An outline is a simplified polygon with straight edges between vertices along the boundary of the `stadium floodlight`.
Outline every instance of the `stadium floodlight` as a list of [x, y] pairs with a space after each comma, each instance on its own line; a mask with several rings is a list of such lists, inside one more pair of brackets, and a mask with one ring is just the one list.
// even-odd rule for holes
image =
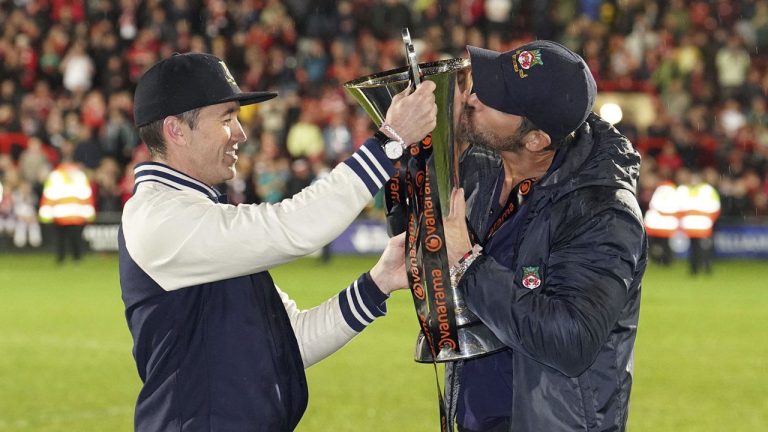
[[621, 121], [623, 117], [623, 113], [621, 107], [615, 103], [610, 102], [602, 105], [599, 111], [601, 117], [605, 120], [609, 122], [614, 125]]

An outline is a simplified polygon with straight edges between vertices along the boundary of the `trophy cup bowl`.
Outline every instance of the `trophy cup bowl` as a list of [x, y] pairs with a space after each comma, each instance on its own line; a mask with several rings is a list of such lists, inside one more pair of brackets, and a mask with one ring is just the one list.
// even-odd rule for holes
[[[453, 114], [459, 112], [456, 104], [461, 104], [461, 93], [471, 86], [470, 63], [468, 59], [457, 58], [418, 64], [423, 79], [432, 81], [436, 84], [435, 97], [438, 109], [436, 126], [432, 133], [432, 154], [429, 158], [433, 158], [441, 212], [444, 216], [449, 214], [450, 195], [452, 188], [460, 186], [459, 171], [459, 160], [462, 150], [461, 146], [454, 142], [454, 126], [457, 122]], [[458, 329], [458, 347], [454, 349], [446, 345], [441, 347], [431, 347], [423, 331], [419, 332], [416, 345], [415, 360], [422, 363], [447, 362], [478, 357], [503, 349], [504, 345], [496, 337], [467, 306], [456, 286], [450, 286], [453, 296], [453, 304], [449, 305], [455, 313], [455, 323]], [[382, 124], [393, 97], [404, 90], [409, 84], [409, 67], [404, 67], [366, 76], [346, 83], [344, 87], [374, 121], [378, 127]], [[403, 158], [408, 158], [410, 154], [406, 152]], [[438, 355], [433, 359], [433, 350]]]

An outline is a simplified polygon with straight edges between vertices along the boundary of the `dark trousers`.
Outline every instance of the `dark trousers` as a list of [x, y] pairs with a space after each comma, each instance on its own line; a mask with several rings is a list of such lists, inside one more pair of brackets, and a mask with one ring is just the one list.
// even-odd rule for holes
[[83, 225], [55, 225], [54, 227], [56, 239], [56, 260], [60, 263], [64, 261], [66, 254], [66, 250], [69, 249], [75, 261], [80, 260], [82, 255], [82, 239]]
[[690, 270], [691, 274], [697, 274], [702, 271], [710, 274], [712, 267], [713, 243], [712, 238], [690, 238], [690, 252], [689, 256]]

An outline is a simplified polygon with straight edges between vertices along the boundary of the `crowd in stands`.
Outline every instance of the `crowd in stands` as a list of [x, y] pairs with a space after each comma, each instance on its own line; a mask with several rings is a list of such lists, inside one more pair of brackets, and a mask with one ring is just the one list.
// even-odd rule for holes
[[276, 202], [300, 190], [352, 152], [372, 133], [372, 121], [343, 90], [342, 83], [365, 75], [402, 66], [405, 61], [399, 29], [408, 26], [417, 42], [419, 61], [426, 62], [448, 57], [464, 57], [467, 44], [503, 51], [535, 38], [555, 39], [583, 55], [596, 78], [599, 91], [643, 92], [655, 100], [656, 119], [645, 129], [626, 119], [617, 125], [644, 154], [639, 197], [644, 206], [657, 183], [683, 170], [700, 172], [721, 192], [724, 217], [768, 218], [768, 0], [551, 0], [547, 1], [487, 0], [8, 0], [0, 3], [0, 178], [5, 190], [0, 208], [0, 231], [11, 225], [17, 207], [25, 216], [37, 201], [43, 180], [65, 153], [84, 166], [94, 184], [99, 212], [118, 212], [132, 191], [132, 167], [149, 158], [132, 123], [132, 94], [138, 78], [148, 66], [174, 52], [205, 51], [224, 59], [243, 90], [277, 90], [280, 98], [242, 110], [241, 121], [250, 138], [239, 150], [238, 176], [225, 186], [231, 202]]

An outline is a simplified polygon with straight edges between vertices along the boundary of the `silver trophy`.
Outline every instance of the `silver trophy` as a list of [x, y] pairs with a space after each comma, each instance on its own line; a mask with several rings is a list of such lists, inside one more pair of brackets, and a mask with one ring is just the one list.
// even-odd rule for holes
[[[432, 132], [432, 154], [441, 212], [448, 216], [451, 190], [459, 185], [459, 159], [462, 149], [454, 140], [454, 114], [458, 112], [456, 104], [461, 103], [461, 93], [470, 86], [471, 77], [468, 59], [451, 59], [415, 65], [415, 53], [409, 66], [370, 75], [346, 83], [344, 87], [379, 127], [382, 123], [393, 97], [420, 78], [432, 81], [436, 84], [435, 96], [438, 109], [436, 128]], [[458, 346], [431, 346], [423, 331], [418, 334], [414, 360], [425, 363], [453, 361], [481, 356], [500, 350], [505, 347], [498, 339], [467, 307], [462, 295], [453, 284], [449, 284], [453, 299], [452, 304], [446, 305], [453, 309], [458, 339]], [[406, 53], [410, 57], [413, 52], [406, 42]], [[406, 152], [402, 159], [407, 159], [410, 153]], [[431, 352], [437, 353], [435, 360]]]

